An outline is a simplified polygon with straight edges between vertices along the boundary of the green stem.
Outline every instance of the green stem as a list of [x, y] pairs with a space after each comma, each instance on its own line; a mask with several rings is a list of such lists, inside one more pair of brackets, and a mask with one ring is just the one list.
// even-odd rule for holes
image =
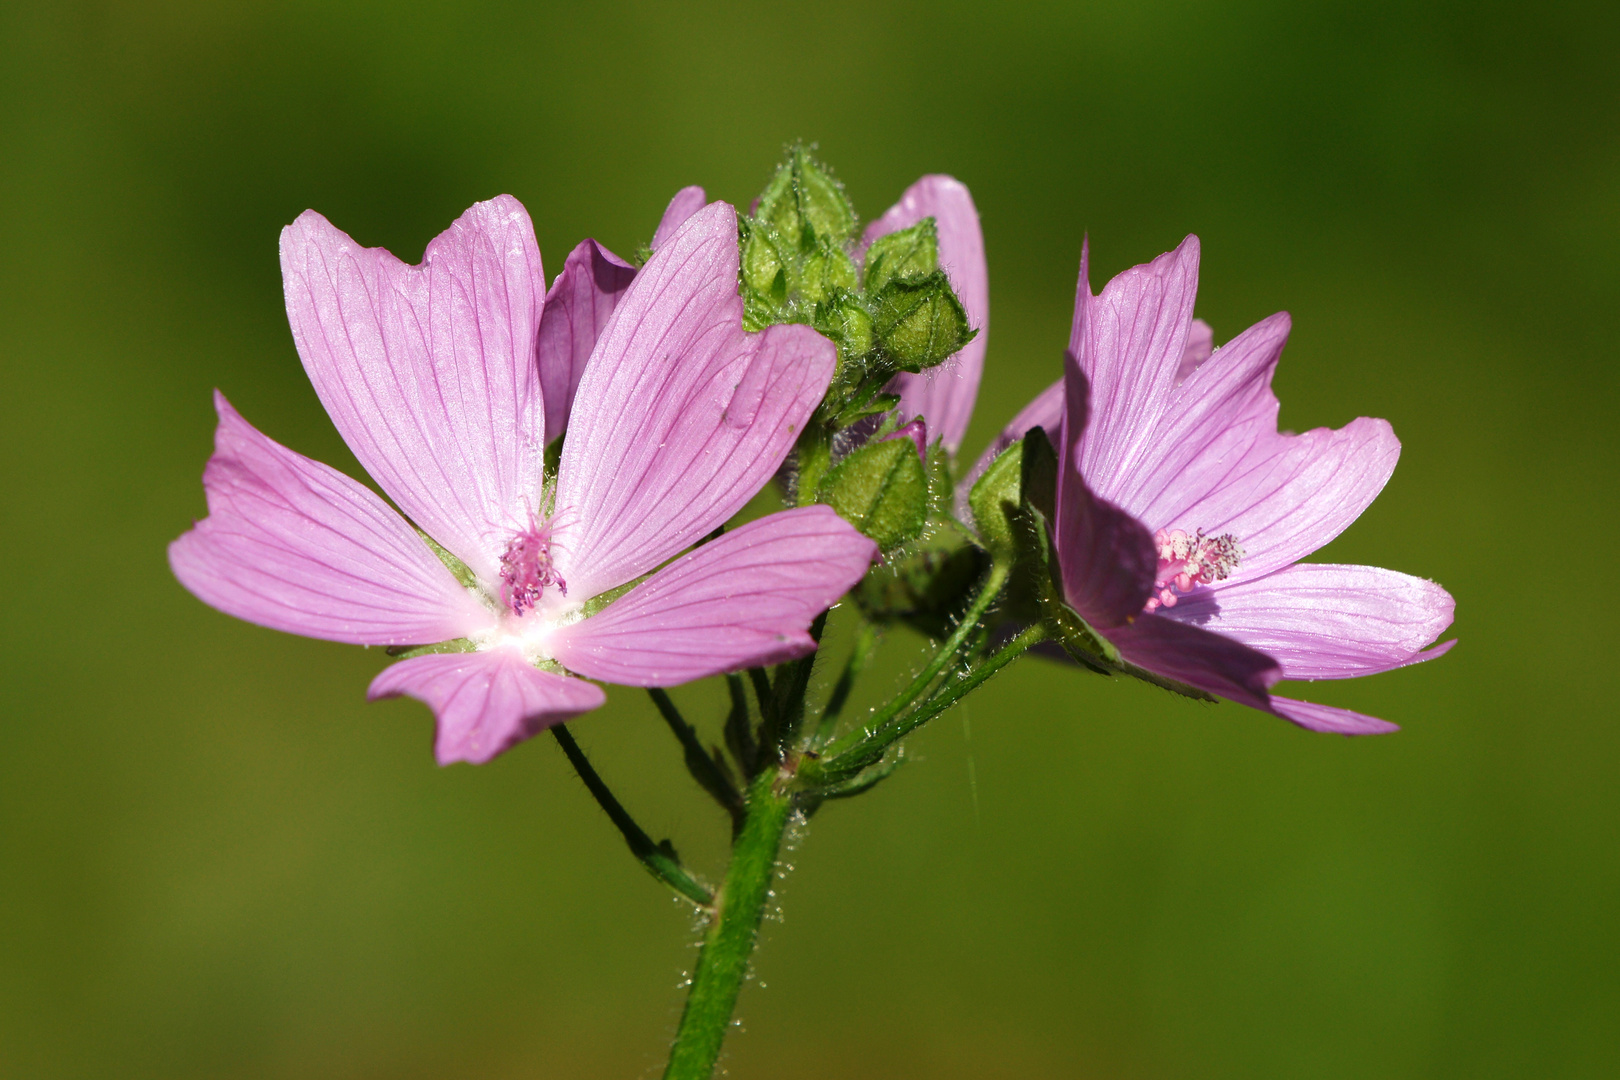
[[1027, 628], [999, 651], [958, 679], [948, 683], [917, 708], [897, 722], [863, 732], [860, 739], [837, 755], [815, 767], [815, 773], [833, 780], [857, 775], [860, 771], [879, 761], [891, 746], [927, 722], [945, 711], [1031, 647], [1047, 637], [1048, 632], [1044, 623], [1036, 623]]
[[648, 688], [648, 692], [660, 713], [682, 746], [686, 765], [693, 778], [733, 817], [734, 827], [741, 827], [742, 797], [732, 780], [721, 769], [709, 751], [704, 748], [695, 731], [680, 713], [666, 691], [660, 688]]
[[999, 593], [1008, 576], [1008, 569], [995, 563], [986, 574], [982, 586], [950, 637], [941, 645], [927, 665], [914, 678], [905, 690], [885, 704], [859, 731], [851, 732], [827, 749], [825, 756], [832, 757], [842, 755], [853, 747], [867, 741], [872, 734], [882, 730], [897, 715], [921, 696], [954, 658], [963, 645], [978, 628], [981, 620]]
[[783, 776], [773, 767], [754, 779], [746, 796], [744, 824], [733, 845], [732, 860], [716, 900], [691, 983], [691, 987], [664, 1076], [665, 1080], [708, 1080], [712, 1075], [744, 980], [771, 889], [778, 852], [793, 809], [792, 797], [781, 789]]
[[700, 907], [710, 907], [714, 902], [714, 895], [690, 875], [681, 865], [667, 839], [663, 844], [655, 844], [624, 809], [596, 772], [572, 736], [562, 724], [549, 729], [586, 787], [622, 834], [631, 851], [650, 873], [684, 897]]

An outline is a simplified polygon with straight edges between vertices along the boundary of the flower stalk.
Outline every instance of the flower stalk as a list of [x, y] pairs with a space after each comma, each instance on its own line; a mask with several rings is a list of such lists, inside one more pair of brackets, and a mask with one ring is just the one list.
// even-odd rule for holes
[[733, 846], [731, 863], [715, 901], [690, 985], [689, 993], [664, 1076], [665, 1080], [707, 1080], [713, 1074], [757, 940], [759, 927], [770, 898], [778, 854], [794, 810], [794, 798], [788, 786], [792, 773], [785, 767], [767, 769], [754, 779], [746, 795], [743, 824]]

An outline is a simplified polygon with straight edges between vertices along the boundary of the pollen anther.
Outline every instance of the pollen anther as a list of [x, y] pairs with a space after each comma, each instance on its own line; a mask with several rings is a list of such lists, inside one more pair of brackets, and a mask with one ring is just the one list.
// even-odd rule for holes
[[533, 524], [513, 537], [501, 559], [501, 599], [514, 614], [521, 616], [538, 604], [546, 587], [553, 586], [565, 597], [567, 592], [566, 583], [554, 566], [550, 553], [551, 531], [549, 526]]
[[1212, 537], [1200, 530], [1192, 534], [1180, 529], [1160, 529], [1154, 538], [1158, 551], [1158, 565], [1154, 583], [1154, 592], [1143, 609], [1149, 613], [1161, 607], [1170, 608], [1176, 606], [1178, 595], [1187, 593], [1197, 586], [1223, 580], [1236, 568], [1243, 556], [1243, 551], [1234, 534], [1223, 534]]

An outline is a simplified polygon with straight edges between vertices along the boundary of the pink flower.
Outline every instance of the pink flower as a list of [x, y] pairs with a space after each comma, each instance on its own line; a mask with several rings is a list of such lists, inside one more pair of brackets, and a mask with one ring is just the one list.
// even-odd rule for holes
[[[220, 423], [204, 480], [210, 515], [170, 546], [171, 567], [185, 587], [219, 610], [279, 630], [364, 645], [450, 644], [389, 666], [371, 684], [369, 697], [416, 696], [436, 712], [438, 761], [486, 761], [527, 736], [604, 703], [602, 689], [570, 674], [640, 686], [667, 686], [737, 668], [779, 662], [814, 650], [807, 625], [863, 575], [876, 547], [825, 506], [776, 513], [688, 550], [732, 516], [771, 476], [825, 392], [835, 364], [835, 347], [805, 326], [775, 326], [755, 335], [742, 331], [735, 212], [692, 188], [677, 196], [639, 273], [589, 241], [576, 249], [548, 295], [528, 214], [508, 195], [474, 206], [429, 246], [420, 267], [356, 244], [315, 212], [305, 212], [281, 237], [288, 312], [301, 358], [321, 400], [357, 458], [405, 517], [359, 483], [265, 438], [216, 394]], [[544, 447], [566, 425], [569, 431], [554, 480], [545, 478]], [[629, 583], [636, 586], [605, 606], [588, 602]], [[423, 533], [455, 559], [441, 560]]]
[[862, 238], [863, 249], [882, 236], [910, 227], [931, 216], [936, 222], [939, 264], [966, 309], [969, 324], [978, 334], [962, 350], [935, 367], [920, 373], [900, 373], [887, 389], [901, 396], [897, 417], [901, 425], [921, 415], [952, 456], [958, 451], [971, 417], [988, 344], [988, 280], [983, 240], [976, 208], [966, 186], [948, 175], [927, 175], [908, 188], [901, 200], [868, 226]]
[[1177, 250], [1119, 275], [1096, 298], [1090, 294], [1084, 253], [1064, 380], [1041, 395], [1012, 426], [1061, 428], [1055, 542], [1067, 602], [1135, 665], [1320, 731], [1365, 735], [1396, 730], [1393, 724], [1347, 710], [1274, 696], [1268, 690], [1280, 678], [1308, 680], [1364, 676], [1441, 656], [1455, 641], [1426, 649], [1452, 622], [1454, 599], [1433, 582], [1376, 567], [1308, 564], [1299, 561], [1338, 535], [1370, 505], [1393, 471], [1400, 447], [1387, 421], [1361, 418], [1338, 430], [1320, 428], [1297, 435], [1277, 431], [1278, 401], [1269, 385], [1291, 325], [1286, 312], [1266, 319], [1215, 350], [1207, 327], [1192, 318], [1200, 246], [1191, 236]]

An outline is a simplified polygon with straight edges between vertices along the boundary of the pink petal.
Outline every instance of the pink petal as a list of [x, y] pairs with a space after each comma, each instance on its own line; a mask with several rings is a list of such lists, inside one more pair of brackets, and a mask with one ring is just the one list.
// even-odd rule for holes
[[1273, 657], [1281, 664], [1285, 679], [1347, 678], [1378, 673], [1443, 655], [1454, 641], [1424, 651], [1452, 622], [1454, 601], [1448, 592], [1433, 582], [1377, 567], [1299, 563], [1261, 578], [1198, 591], [1160, 614], [1233, 638]]
[[957, 452], [972, 415], [988, 341], [988, 277], [979, 217], [967, 187], [948, 175], [924, 175], [905, 192], [899, 202], [866, 228], [862, 241], [863, 249], [881, 236], [913, 226], [929, 216], [936, 219], [940, 265], [966, 309], [970, 325], [979, 334], [958, 353], [933, 369], [920, 373], [901, 373], [888, 387], [902, 397], [898, 411], [902, 422], [918, 415], [924, 416], [952, 455]]
[[1399, 730], [1398, 726], [1383, 720], [1345, 709], [1274, 696], [1271, 700], [1273, 713], [1307, 730], [1346, 735], [1365, 735], [1391, 733]]
[[1290, 330], [1290, 317], [1282, 312], [1252, 326], [1222, 348], [1172, 392], [1164, 415], [1157, 425], [1153, 450], [1136, 458], [1128, 472], [1108, 479], [1109, 494], [1156, 528], [1182, 524], [1180, 513], [1189, 503], [1228, 481], [1233, 462], [1240, 460], [1261, 438], [1275, 438], [1278, 404], [1270, 383]]
[[655, 252], [662, 248], [688, 219], [704, 207], [706, 200], [705, 190], [701, 187], [696, 185], [686, 187], [677, 192], [668, 205], [664, 214], [655, 231], [650, 247]]
[[926, 420], [922, 417], [918, 416], [888, 435], [881, 438], [879, 442], [902, 438], [909, 438], [916, 447], [919, 458], [926, 467], [929, 436]]
[[1239, 703], [1270, 712], [1269, 688], [1281, 677], [1280, 667], [1272, 658], [1241, 643], [1201, 628], [1152, 614], [1138, 616], [1133, 622], [1108, 630], [1106, 636], [1126, 659], [1144, 668]]
[[1102, 497], [1118, 502], [1117, 483], [1132, 473], [1140, 461], [1154, 457], [1159, 445], [1157, 436], [1185, 354], [1197, 285], [1199, 241], [1190, 235], [1176, 250], [1117, 275], [1096, 298], [1090, 296], [1084, 253], [1069, 349], [1092, 384], [1091, 421], [1080, 441], [1079, 469]]
[[1214, 348], [1212, 328], [1204, 320], [1195, 318], [1190, 326], [1186, 343], [1177, 372], [1176, 381], [1180, 385], [1206, 360], [1212, 355]]
[[592, 678], [629, 685], [668, 686], [746, 667], [779, 663], [814, 651], [815, 643], [806, 631], [813, 619], [861, 579], [877, 552], [876, 546], [825, 505], [780, 512], [745, 525], [687, 553], [599, 613], [555, 632], [548, 647], [561, 663]]
[[487, 652], [431, 654], [400, 661], [381, 672], [368, 689], [368, 701], [404, 695], [423, 701], [436, 715], [435, 755], [441, 766], [457, 761], [482, 764], [538, 732], [605, 704], [603, 689], [588, 682], [535, 668], [513, 650], [499, 649]]
[[1120, 507], [1093, 494], [1079, 468], [1078, 457], [1087, 422], [1089, 386], [1079, 363], [1072, 354], [1066, 358], [1065, 407], [1056, 497], [1056, 520], [1053, 524], [1057, 557], [1067, 601], [1086, 621], [1099, 628], [1116, 627], [1139, 614], [1151, 595], [1157, 564], [1157, 550], [1150, 530]]
[[552, 556], [573, 597], [588, 598], [651, 570], [727, 520], [772, 477], [825, 392], [837, 358], [833, 344], [804, 325], [781, 325], [753, 335], [742, 330], [735, 211], [717, 202], [694, 215], [641, 269], [601, 336], [580, 385], [560, 466]]
[[538, 331], [537, 358], [545, 409], [545, 433], [553, 440], [566, 429], [574, 395], [594, 345], [637, 271], [591, 239], [581, 242], [565, 260], [564, 267], [546, 295]]
[[1261, 436], [1239, 459], [1216, 463], [1218, 478], [1198, 465], [1193, 467], [1207, 477], [1202, 492], [1154, 526], [1204, 530], [1213, 535], [1232, 533], [1243, 547], [1244, 556], [1230, 581], [1257, 578], [1308, 556], [1347, 528], [1374, 500], [1392, 474], [1401, 447], [1387, 421], [1361, 417], [1338, 430], [1320, 428], [1297, 435], [1272, 433]]
[[1063, 379], [1059, 379], [1044, 390], [1019, 412], [978, 459], [956, 488], [956, 508], [958, 518], [964, 522], [972, 520], [967, 505], [967, 498], [973, 486], [999, 455], [1014, 443], [1020, 441], [1029, 430], [1036, 427], [1043, 428], [1055, 447], [1060, 444], [1062, 419], [1065, 407], [1065, 384]]
[[495, 579], [500, 555], [513, 533], [526, 526], [539, 495], [544, 449], [544, 416], [534, 351], [545, 286], [540, 257], [527, 213], [514, 198], [503, 196], [474, 206], [430, 244], [419, 267], [408, 266], [381, 249], [363, 248], [311, 210], [282, 233], [281, 255], [288, 314], [300, 355], [323, 405], [363, 466], [403, 511], [486, 581]]
[[216, 390], [216, 449], [203, 475], [210, 515], [169, 546], [170, 566], [183, 585], [203, 601], [238, 618], [301, 635], [360, 644], [418, 644], [460, 638], [490, 624], [492, 616], [446, 569], [405, 521], [372, 492], [350, 478], [273, 442], [249, 425]]

